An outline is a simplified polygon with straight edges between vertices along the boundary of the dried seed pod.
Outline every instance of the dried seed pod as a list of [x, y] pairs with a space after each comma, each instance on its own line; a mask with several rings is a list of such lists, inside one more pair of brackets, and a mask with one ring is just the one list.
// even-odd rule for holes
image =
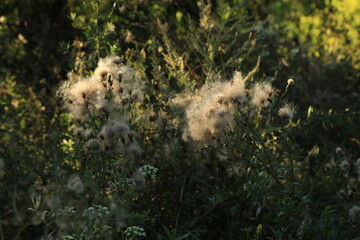
[[129, 133], [128, 136], [130, 144], [131, 143], [133, 143], [134, 139], [133, 138], [133, 134]]
[[108, 72], [106, 71], [102, 71], [100, 74], [101, 78], [105, 78], [108, 74]]
[[129, 103], [130, 101], [130, 99], [129, 98], [126, 98], [122, 99], [122, 104], [125, 105]]
[[122, 82], [123, 73], [122, 75], [121, 71], [118, 75], [118, 81], [121, 82]]

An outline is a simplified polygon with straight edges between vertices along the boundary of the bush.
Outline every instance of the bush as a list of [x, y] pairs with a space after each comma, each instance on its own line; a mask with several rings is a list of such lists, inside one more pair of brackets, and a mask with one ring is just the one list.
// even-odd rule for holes
[[[0, 96], [0, 170], [1, 204], [0, 239], [260, 239], [351, 239], [359, 237], [360, 128], [358, 74], [356, 3], [350, 0], [329, 2], [281, 1], [275, 3], [251, 1], [162, 1], [152, 3], [137, 1], [60, 1], [58, 5], [52, 1], [38, 2], [39, 14], [24, 3], [7, 1], [1, 7], [4, 13], [0, 18], [0, 35], [4, 40], [1, 49], [5, 51]], [[60, 25], [67, 35], [48, 35], [35, 29], [49, 28], [56, 32]], [[50, 13], [57, 8], [59, 13], [55, 21]], [[346, 11], [344, 3], [354, 5], [350, 11]], [[49, 25], [36, 22], [40, 18]]]

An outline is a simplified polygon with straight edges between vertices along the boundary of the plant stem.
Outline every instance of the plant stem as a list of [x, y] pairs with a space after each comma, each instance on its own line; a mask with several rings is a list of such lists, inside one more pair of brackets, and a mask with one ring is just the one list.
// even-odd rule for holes
[[[259, 157], [258, 158], [258, 159], [264, 166], [266, 170], [281, 187], [282, 189], [286, 190], [286, 189], [279, 179], [276, 175], [276, 173], [272, 164], [272, 162], [266, 150], [266, 148], [265, 144], [262, 140], [257, 134], [248, 118], [242, 112], [238, 107], [238, 110], [241, 115], [245, 120], [247, 125], [248, 125], [250, 130], [254, 136], [261, 145], [265, 152], [265, 155], [267, 160], [270, 165], [270, 168], [266, 166], [265, 162]], [[297, 200], [293, 194], [294, 193], [288, 195], [292, 198], [292, 199]], [[256, 141], [255, 139], [254, 143]]]

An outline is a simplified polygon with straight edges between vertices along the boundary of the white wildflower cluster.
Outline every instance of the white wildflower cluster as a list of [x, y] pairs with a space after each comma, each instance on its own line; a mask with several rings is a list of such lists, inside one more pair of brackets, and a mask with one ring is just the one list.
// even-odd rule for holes
[[360, 221], [360, 207], [358, 206], [353, 206], [353, 207], [349, 209], [349, 215], [350, 219], [352, 222], [356, 222]]
[[200, 92], [201, 99], [195, 98], [186, 109], [187, 127], [183, 135], [183, 140], [188, 141], [193, 140], [207, 143], [211, 142], [216, 138], [221, 138], [227, 125], [231, 126], [233, 123], [233, 114], [234, 110], [233, 103], [235, 101], [242, 103], [246, 98], [245, 82], [243, 80], [240, 72], [235, 72], [232, 80], [225, 82], [217, 82], [204, 85]]
[[150, 165], [145, 165], [139, 168], [139, 172], [145, 177], [150, 177], [151, 179], [155, 179], [156, 177], [157, 171], [158, 173], [158, 168], [155, 167]]
[[88, 150], [95, 150], [99, 149], [103, 151], [110, 151], [116, 153], [138, 156], [142, 154], [142, 150], [139, 144], [134, 137], [135, 134], [125, 122], [125, 121], [121, 119], [113, 120], [108, 122], [105, 126], [103, 126], [100, 132], [96, 138], [91, 138], [86, 142], [85, 147]]
[[91, 219], [100, 218], [108, 216], [110, 216], [110, 212], [108, 208], [104, 206], [99, 205], [95, 205], [97, 206], [86, 208], [83, 212], [83, 216], [85, 216]]
[[285, 118], [292, 119], [295, 113], [295, 108], [293, 104], [291, 103], [287, 103], [281, 107], [278, 112], [278, 114], [281, 118]]
[[[89, 152], [104, 151], [115, 153], [137, 156], [141, 155], [142, 151], [139, 144], [133, 139], [135, 134], [123, 118], [118, 116], [120, 108], [124, 105], [135, 102], [143, 102], [143, 93], [144, 83], [138, 80], [135, 76], [134, 69], [124, 65], [122, 59], [118, 57], [113, 56], [100, 59], [98, 66], [95, 70], [93, 75], [88, 77], [80, 77], [73, 74], [69, 74], [69, 80], [64, 83], [59, 89], [58, 94], [63, 100], [66, 107], [74, 119], [85, 122], [89, 121], [93, 124], [83, 124], [88, 128], [76, 127], [73, 128], [73, 135], [84, 141], [84, 149]], [[96, 125], [95, 118], [103, 119], [107, 119], [112, 119], [101, 127]], [[111, 115], [113, 112], [115, 116]]]
[[124, 105], [133, 102], [141, 102], [143, 99], [143, 91], [144, 83], [136, 79], [135, 76], [134, 69], [124, 65], [121, 58], [112, 56], [100, 60], [98, 66], [95, 70], [93, 75], [88, 77], [81, 77], [73, 74], [69, 74], [69, 80], [64, 83], [59, 89], [58, 94], [64, 101], [66, 107], [69, 111], [74, 119], [83, 120], [87, 120], [92, 117], [108, 114], [119, 104], [123, 104]]
[[68, 179], [67, 184], [67, 189], [76, 193], [81, 193], [84, 189], [84, 185], [81, 179], [78, 175], [73, 175]]
[[[188, 141], [199, 141], [205, 143], [211, 143], [215, 140], [223, 137], [226, 128], [232, 128], [234, 121], [235, 103], [241, 105], [248, 101], [252, 106], [260, 108], [268, 106], [273, 100], [272, 99], [277, 92], [270, 83], [264, 82], [254, 84], [251, 88], [246, 89], [244, 80], [240, 72], [235, 72], [231, 81], [219, 81], [212, 83], [206, 83], [201, 90], [198, 96], [185, 97], [178, 96], [173, 101], [174, 105], [186, 106], [186, 114], [187, 126], [183, 135], [183, 140]], [[294, 107], [289, 104], [283, 107], [279, 114], [292, 118], [294, 113]]]
[[174, 98], [172, 99], [171, 100], [171, 104], [177, 109], [182, 111], [186, 109], [186, 108], [190, 103], [196, 101], [194, 102], [199, 102], [201, 99], [201, 97], [196, 95], [189, 94], [183, 93], [179, 93], [181, 94], [176, 94]]
[[270, 83], [265, 83], [261, 82], [263, 83], [256, 83], [251, 92], [252, 96], [251, 103], [252, 101], [252, 104], [258, 107], [266, 106], [273, 101], [271, 99], [275, 92], [274, 88], [272, 87]]
[[335, 150], [336, 154], [342, 154], [343, 152], [343, 151], [341, 147], [337, 147]]
[[348, 160], [346, 159], [348, 158], [343, 158], [340, 163], [339, 166], [344, 172], [348, 172], [350, 169], [350, 164]]
[[126, 236], [131, 237], [146, 237], [146, 231], [145, 233], [144, 228], [137, 226], [131, 226], [127, 228], [124, 233], [125, 233]]

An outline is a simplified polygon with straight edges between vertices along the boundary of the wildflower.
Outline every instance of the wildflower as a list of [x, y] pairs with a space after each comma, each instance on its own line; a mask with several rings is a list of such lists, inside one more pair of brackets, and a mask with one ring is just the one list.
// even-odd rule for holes
[[350, 208], [349, 212], [349, 216], [352, 222], [355, 222], [360, 220], [360, 207], [358, 206], [352, 206], [354, 207]]
[[296, 82], [292, 79], [288, 79], [286, 88], [287, 88], [295, 83]]
[[142, 150], [138, 143], [136, 142], [131, 143], [128, 147], [127, 145], [126, 152], [129, 154], [135, 156], [140, 156], [142, 154]]
[[344, 191], [346, 190], [341, 189], [337, 194], [338, 197], [342, 198], [346, 198], [347, 199], [348, 198], [348, 194]]
[[184, 141], [192, 141], [190, 140], [200, 141], [204, 143], [209, 143], [214, 142], [215, 139], [220, 139], [222, 138], [227, 127], [231, 128], [234, 124], [234, 103], [242, 103], [246, 98], [245, 84], [243, 80], [240, 72], [235, 72], [231, 81], [210, 83], [204, 85], [198, 97], [192, 97], [191, 102], [187, 103], [187, 99], [184, 101], [178, 101], [182, 104], [188, 104], [186, 108], [187, 127], [182, 137]]
[[145, 233], [144, 228], [137, 226], [131, 226], [127, 228], [124, 233], [126, 234], [124, 235], [131, 237], [129, 236], [134, 237], [146, 237], [146, 231]]
[[142, 185], [144, 184], [146, 179], [145, 180], [146, 175], [139, 169], [138, 169], [133, 173], [132, 178], [132, 179], [136, 186], [137, 185]]
[[132, 33], [131, 31], [128, 31], [125, 37], [125, 42], [128, 43], [133, 42], [135, 38]]
[[114, 24], [112, 23], [111, 23], [107, 25], [106, 31], [109, 32], [114, 32], [116, 28]]
[[107, 142], [111, 142], [116, 139], [114, 138], [116, 137], [114, 129], [110, 126], [108, 125], [104, 125], [99, 135], [99, 137], [100, 139], [105, 141]]
[[174, 97], [171, 101], [171, 103], [175, 108], [179, 110], [183, 110], [187, 108], [191, 103], [192, 101], [197, 102], [201, 101], [202, 97], [200, 96], [193, 95], [189, 94], [177, 94], [176, 93], [175, 98]]
[[324, 166], [325, 171], [329, 171], [332, 167], [331, 163], [326, 163]]
[[82, 132], [83, 137], [86, 139], [87, 139], [91, 138], [95, 136], [93, 130], [89, 128], [85, 130]]
[[84, 42], [78, 40], [74, 40], [73, 42], [73, 46], [76, 48], [80, 48], [79, 49], [83, 47], [84, 46]]
[[98, 81], [94, 78], [82, 78], [78, 80], [74, 78], [67, 82], [62, 85], [57, 93], [63, 98], [65, 105], [70, 112], [73, 118], [83, 120], [89, 117], [89, 113], [94, 116], [102, 114], [98, 109], [104, 108], [108, 102], [105, 98], [106, 89], [103, 86], [100, 81]]
[[0, 19], [0, 23], [6, 23], [6, 19], [7, 20], [5, 16], [1, 16]]
[[280, 108], [278, 112], [278, 115], [282, 118], [287, 118], [292, 119], [294, 115], [295, 111], [295, 109], [293, 105], [293, 104], [286, 104]]
[[262, 107], [262, 106], [266, 107], [271, 101], [271, 97], [273, 94], [275, 92], [270, 83], [256, 83], [254, 87], [253, 87], [251, 91], [252, 95], [252, 99], [251, 100], [252, 104], [257, 107]]
[[116, 67], [118, 65], [122, 65], [124, 61], [120, 57], [116, 56], [107, 56], [109, 57], [101, 58], [98, 63], [98, 67]]
[[76, 193], [81, 193], [84, 189], [84, 185], [81, 180], [79, 176], [75, 175], [72, 175], [68, 180], [67, 185], [67, 189]]
[[47, 205], [51, 210], [55, 210], [60, 206], [61, 202], [60, 198], [58, 197], [50, 197], [47, 201]]
[[136, 102], [142, 102], [143, 100], [143, 94], [141, 90], [139, 89], [135, 89], [130, 95], [130, 99]]
[[341, 161], [340, 165], [339, 165], [342, 170], [347, 172], [347, 170], [348, 172], [350, 168], [350, 164], [347, 159], [343, 159], [345, 160]]
[[28, 41], [23, 34], [19, 33], [17, 37], [18, 37], [18, 39], [21, 43], [26, 44]]
[[114, 121], [110, 121], [109, 124], [110, 125], [117, 136], [125, 136], [130, 130], [129, 126], [123, 121], [121, 120], [112, 120]]
[[338, 154], [339, 154], [343, 152], [342, 148], [341, 147], [337, 147], [335, 151], [337, 155]]
[[150, 177], [151, 179], [155, 179], [156, 177], [157, 171], [158, 173], [158, 168], [154, 167], [150, 165], [145, 165], [143, 166], [138, 169], [142, 175], [146, 177]]
[[96, 139], [92, 139], [88, 140], [85, 144], [85, 146], [84, 146], [86, 150], [91, 151], [97, 150], [100, 149], [100, 142]]

